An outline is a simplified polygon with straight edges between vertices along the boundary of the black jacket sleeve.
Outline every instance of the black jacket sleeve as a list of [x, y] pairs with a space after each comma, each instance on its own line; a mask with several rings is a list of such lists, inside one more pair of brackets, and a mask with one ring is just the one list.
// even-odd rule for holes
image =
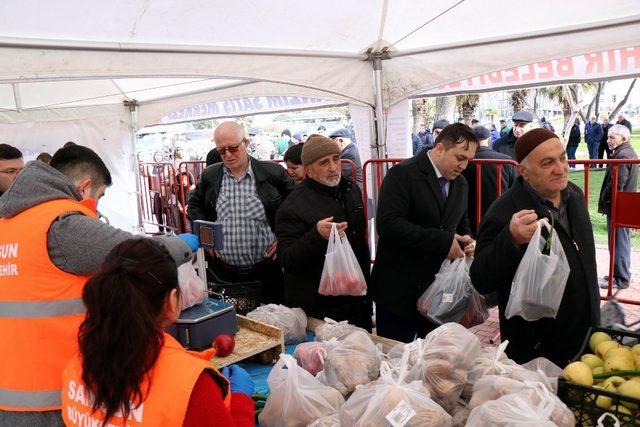
[[410, 187], [410, 178], [397, 166], [390, 170], [384, 180], [380, 193], [377, 214], [377, 230], [380, 237], [398, 246], [417, 251], [422, 254], [445, 258], [451, 246], [454, 237], [454, 233], [436, 228], [428, 228], [412, 223], [408, 218], [411, 210]]
[[197, 220], [207, 220], [205, 213], [205, 196], [207, 185], [207, 183], [203, 176], [202, 176], [195, 188], [191, 193], [190, 197], [188, 201], [188, 215], [192, 221]]
[[285, 204], [278, 211], [276, 216], [275, 229], [276, 236], [278, 243], [277, 249], [278, 259], [285, 270], [297, 270], [304, 269], [307, 264], [324, 257], [327, 246], [327, 241], [318, 233], [315, 223], [311, 228]]

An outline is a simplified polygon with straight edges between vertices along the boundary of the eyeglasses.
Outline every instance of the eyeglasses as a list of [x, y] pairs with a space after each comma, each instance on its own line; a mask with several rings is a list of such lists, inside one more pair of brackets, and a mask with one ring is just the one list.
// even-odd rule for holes
[[22, 170], [24, 168], [8, 168], [10, 169], [0, 170], [0, 174], [1, 173], [9, 175], [15, 175], [19, 174]]
[[235, 153], [239, 150], [240, 146], [244, 143], [244, 139], [238, 144], [226, 147], [216, 148], [216, 149], [221, 156], [224, 155], [227, 151], [231, 153]]

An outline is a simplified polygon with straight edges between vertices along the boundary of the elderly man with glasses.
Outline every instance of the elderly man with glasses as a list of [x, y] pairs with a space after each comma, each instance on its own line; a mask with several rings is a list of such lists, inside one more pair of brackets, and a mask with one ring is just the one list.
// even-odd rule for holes
[[268, 161], [261, 161], [249, 156], [247, 151], [249, 143], [243, 127], [235, 122], [224, 122], [217, 127], [214, 133], [213, 141], [222, 159], [222, 163], [214, 164], [206, 168], [188, 202], [188, 212], [191, 220], [217, 221], [223, 225], [223, 249], [211, 253], [214, 262], [210, 264], [218, 279], [234, 283], [252, 281], [263, 281], [262, 302], [277, 303], [282, 302], [283, 280], [282, 269], [275, 260], [277, 245], [274, 229], [275, 212], [294, 187], [294, 183], [281, 165]]
[[20, 150], [7, 144], [0, 144], [0, 197], [9, 188], [18, 175], [22, 170], [24, 166], [23, 156]]

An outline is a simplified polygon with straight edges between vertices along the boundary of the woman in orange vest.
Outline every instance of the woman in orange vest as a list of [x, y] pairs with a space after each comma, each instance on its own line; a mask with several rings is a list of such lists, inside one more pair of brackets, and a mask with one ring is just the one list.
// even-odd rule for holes
[[67, 426], [90, 425], [167, 426], [254, 426], [253, 381], [243, 368], [233, 366], [222, 375], [213, 367], [206, 356], [186, 351], [174, 338], [164, 332], [164, 328], [175, 322], [180, 312], [178, 279], [176, 264], [165, 249], [151, 239], [136, 238], [123, 241], [109, 253], [99, 271], [85, 285], [82, 297], [87, 309], [86, 317], [79, 329], [79, 353], [69, 363], [63, 372], [62, 401], [62, 415]]

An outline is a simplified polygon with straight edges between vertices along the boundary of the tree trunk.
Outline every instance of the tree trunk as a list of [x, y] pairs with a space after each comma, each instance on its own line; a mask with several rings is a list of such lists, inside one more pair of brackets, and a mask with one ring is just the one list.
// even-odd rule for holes
[[613, 119], [619, 112], [626, 103], [628, 100], [630, 94], [635, 84], [637, 79], [633, 79], [624, 97], [612, 112], [609, 116], [609, 120], [612, 121]]
[[435, 110], [434, 121], [442, 119], [453, 121], [453, 117], [456, 105], [455, 100], [455, 96], [447, 96], [443, 97], [436, 97]]
[[524, 109], [526, 105], [526, 97], [528, 94], [528, 89], [518, 89], [520, 90], [515, 90], [511, 92], [511, 105], [514, 113], [520, 111]]
[[412, 106], [413, 128], [414, 132], [416, 132], [420, 124], [425, 124], [423, 116], [424, 116], [423, 112], [425, 101], [424, 99], [414, 99], [410, 102], [412, 102]]
[[599, 118], [599, 100], [602, 92], [604, 88], [604, 86], [606, 82], [599, 82], [598, 85], [597, 94], [597, 98], [595, 104], [595, 114], [596, 118]]
[[571, 115], [571, 106], [568, 100], [564, 97], [563, 97], [561, 102], [562, 106], [563, 116], [564, 120], [564, 124], [563, 128], [562, 135], [564, 135], [567, 129], [571, 127], [574, 124], [569, 122]]
[[579, 102], [578, 97], [578, 92], [577, 85], [571, 85], [573, 86], [569, 86], [569, 91], [576, 106], [577, 110], [577, 112], [584, 123], [588, 123], [588, 118], [586, 118], [584, 113], [578, 106]]

